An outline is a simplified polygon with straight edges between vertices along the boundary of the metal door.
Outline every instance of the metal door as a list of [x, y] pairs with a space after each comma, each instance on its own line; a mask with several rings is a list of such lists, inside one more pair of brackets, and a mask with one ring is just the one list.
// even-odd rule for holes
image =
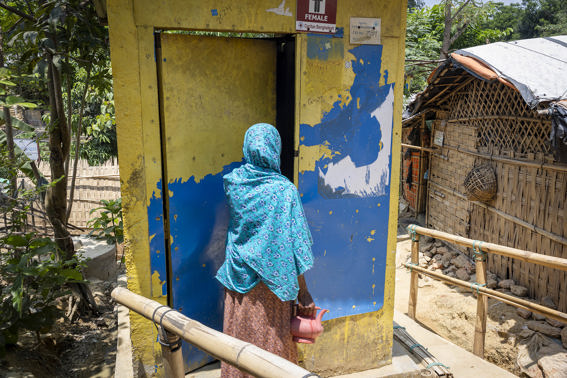
[[[164, 205], [166, 217], [165, 234], [169, 234], [168, 263], [168, 300], [170, 305], [189, 317], [222, 331], [223, 289], [214, 277], [223, 260], [228, 219], [221, 177], [242, 163], [242, 144], [245, 131], [251, 125], [259, 122], [276, 123], [276, 42], [272, 40], [209, 37], [184, 34], [162, 34], [158, 39], [161, 45], [157, 55], [160, 99], [163, 159], [163, 182], [167, 183]], [[198, 368], [212, 359], [194, 347], [184, 344], [183, 349], [187, 370]]]

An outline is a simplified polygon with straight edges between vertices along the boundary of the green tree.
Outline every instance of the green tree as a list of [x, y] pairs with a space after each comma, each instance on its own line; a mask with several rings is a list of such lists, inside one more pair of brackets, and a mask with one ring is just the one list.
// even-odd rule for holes
[[408, 0], [407, 7], [407, 9], [411, 12], [415, 11], [413, 10], [416, 9], [421, 9], [425, 4], [423, 0]]
[[563, 0], [522, 0], [523, 12], [520, 19], [518, 27], [518, 31], [520, 38], [531, 38], [558, 35], [567, 33], [567, 2]]
[[[87, 93], [95, 77], [106, 75], [108, 56], [107, 31], [97, 20], [95, 9], [91, 2], [72, 0], [33, 1], [29, 0], [23, 4], [16, 2], [9, 4], [0, 1], [0, 8], [20, 17], [11, 28], [12, 32], [8, 46], [15, 51], [21, 52], [21, 62], [13, 62], [37, 73], [47, 89], [49, 108], [49, 123], [47, 128], [49, 152], [49, 163], [53, 182], [48, 186], [45, 198], [45, 210], [54, 232], [55, 240], [62, 261], [72, 260], [75, 254], [73, 243], [66, 227], [71, 204], [67, 199], [68, 179], [70, 170], [71, 136], [75, 133], [76, 148], [73, 155], [78, 157]], [[96, 311], [96, 306], [87, 286], [78, 284], [72, 286], [83, 300], [81, 305], [85, 311], [89, 305], [92, 310]], [[74, 101], [73, 94], [77, 78], [80, 74], [84, 74], [83, 84], [78, 101]], [[4, 49], [5, 62], [9, 60]]]
[[506, 37], [513, 30], [509, 28], [503, 30], [483, 26], [497, 11], [497, 7], [492, 3], [481, 4], [471, 0], [446, 0], [431, 7], [416, 9], [407, 15], [406, 46], [406, 96], [415, 93], [425, 88], [427, 76], [436, 65], [448, 56], [449, 51], [454, 48], [464, 48], [480, 44], [498, 41]]
[[525, 11], [519, 3], [515, 3], [507, 5], [501, 2], [497, 2], [493, 4], [495, 10], [493, 14], [486, 18], [481, 27], [485, 29], [499, 30], [503, 32], [511, 30], [512, 31], [501, 39], [503, 40], [515, 40], [520, 38], [518, 30], [520, 21]]

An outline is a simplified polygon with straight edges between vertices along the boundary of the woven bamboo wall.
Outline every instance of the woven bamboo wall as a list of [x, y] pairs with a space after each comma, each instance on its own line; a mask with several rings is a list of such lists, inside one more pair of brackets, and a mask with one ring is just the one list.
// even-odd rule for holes
[[450, 112], [438, 111], [433, 126], [433, 137], [436, 131], [442, 131], [444, 136], [443, 145], [438, 152], [432, 155], [430, 165], [427, 224], [430, 227], [459, 235], [468, 235], [470, 224], [470, 216], [471, 206], [469, 202], [461, 200], [454, 193], [464, 193], [463, 181], [467, 173], [474, 165], [474, 157], [469, 156], [450, 149], [444, 146], [460, 146], [465, 148], [474, 149], [477, 129], [461, 122], [453, 122]]
[[[432, 157], [428, 205], [428, 226], [460, 235], [553, 256], [567, 258], [567, 246], [561, 242], [533, 231], [521, 224], [526, 222], [565, 240], [567, 236], [567, 172], [549, 169], [523, 166], [522, 162], [553, 163], [550, 147], [547, 142], [551, 126], [550, 119], [539, 117], [535, 111], [530, 109], [516, 91], [500, 83], [491, 83], [475, 80], [448, 98], [449, 112], [439, 114], [436, 126], [445, 130], [445, 145], [441, 152], [446, 158]], [[530, 296], [540, 299], [544, 296], [551, 296], [561, 311], [567, 311], [567, 292], [560, 284], [567, 281], [567, 273], [498, 256], [490, 256], [488, 264], [489, 269], [503, 278], [511, 278], [529, 289]], [[463, 198], [463, 179], [474, 165], [490, 163], [496, 172], [498, 187], [496, 198], [487, 204], [492, 208], [516, 218], [514, 222]], [[450, 146], [514, 159], [520, 163], [495, 162], [451, 149]]]
[[[77, 170], [77, 176], [73, 204], [72, 210], [70, 216], [69, 223], [75, 226], [83, 228], [87, 228], [87, 222], [91, 219], [90, 210], [100, 206], [100, 200], [105, 199], [105, 200], [116, 199], [120, 197], [120, 184], [118, 163], [110, 161], [100, 166], [89, 166], [87, 162], [83, 160], [79, 160]], [[48, 164], [41, 163], [38, 168], [46, 177], [50, 177], [50, 169]], [[71, 168], [73, 163], [71, 160], [70, 166]]]

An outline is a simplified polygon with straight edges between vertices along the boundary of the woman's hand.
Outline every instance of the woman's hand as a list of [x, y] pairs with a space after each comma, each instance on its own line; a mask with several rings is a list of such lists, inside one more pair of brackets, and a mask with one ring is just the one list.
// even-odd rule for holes
[[307, 286], [303, 275], [298, 277], [299, 290], [298, 297], [298, 303], [297, 307], [299, 316], [311, 317], [315, 317], [316, 313], [316, 307], [314, 302], [308, 290], [307, 291]]

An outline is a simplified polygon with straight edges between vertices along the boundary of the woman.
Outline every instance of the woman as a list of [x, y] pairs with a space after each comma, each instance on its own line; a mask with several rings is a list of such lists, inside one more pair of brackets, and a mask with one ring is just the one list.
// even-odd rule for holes
[[[298, 312], [303, 315], [315, 315], [315, 305], [307, 289], [303, 275], [314, 264], [311, 251], [312, 239], [297, 190], [293, 184], [280, 173], [281, 140], [278, 132], [272, 125], [261, 123], [250, 127], [245, 134], [243, 152], [246, 163], [224, 176], [224, 189], [230, 209], [230, 221], [228, 231], [225, 261], [218, 271], [216, 277], [225, 287], [224, 333], [254, 344], [297, 364], [297, 350], [290, 332], [290, 323], [294, 301], [298, 299]], [[221, 377], [242, 377], [247, 376], [235, 367], [222, 363]]]

